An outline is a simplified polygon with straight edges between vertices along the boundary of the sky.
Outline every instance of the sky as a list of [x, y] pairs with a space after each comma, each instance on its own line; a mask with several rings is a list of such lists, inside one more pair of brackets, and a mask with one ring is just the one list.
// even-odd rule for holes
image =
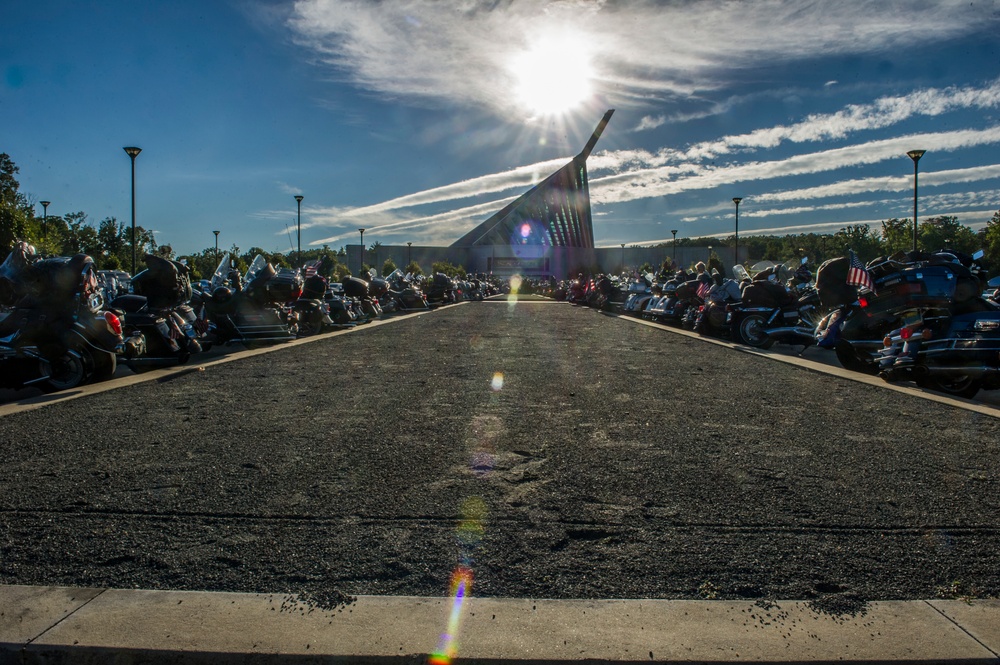
[[445, 245], [452, 242], [580, 152], [607, 109], [616, 109], [588, 164], [596, 245], [646, 245], [678, 238], [733, 234], [739, 204], [739, 234], [821, 233], [913, 214], [914, 164], [907, 151], [926, 150], [918, 165], [918, 218], [950, 214], [977, 230], [1000, 208], [1000, 2], [977, 0], [698, 1], [340, 0], [9, 0], [0, 27], [0, 146], [18, 166], [21, 190], [32, 201], [50, 200], [49, 215], [84, 211], [94, 224], [108, 216], [131, 222], [131, 163], [125, 145], [143, 149], [135, 161], [136, 221], [181, 255], [213, 248], [217, 229], [221, 248], [295, 250], [300, 222], [302, 248], [357, 244], [363, 227], [365, 243]]

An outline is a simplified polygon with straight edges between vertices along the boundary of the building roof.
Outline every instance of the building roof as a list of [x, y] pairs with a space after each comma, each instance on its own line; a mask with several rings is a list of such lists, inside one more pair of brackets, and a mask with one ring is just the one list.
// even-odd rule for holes
[[528, 245], [582, 247], [593, 248], [594, 244], [586, 161], [615, 110], [611, 109], [605, 114], [582, 151], [568, 163], [453, 243], [451, 247], [467, 247], [483, 245]]

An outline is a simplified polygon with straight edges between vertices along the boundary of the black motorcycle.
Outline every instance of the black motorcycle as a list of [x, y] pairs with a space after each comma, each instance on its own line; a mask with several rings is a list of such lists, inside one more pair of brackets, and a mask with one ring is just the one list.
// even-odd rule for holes
[[[903, 325], [887, 334], [877, 360], [879, 375], [886, 381], [912, 380], [922, 387], [960, 397], [971, 398], [980, 390], [1000, 390], [1000, 304], [980, 293], [967, 297], [960, 291], [960, 279], [945, 279], [944, 283], [921, 285], [920, 291], [929, 294], [936, 292], [950, 295], [947, 308], [931, 305], [912, 309], [905, 313]], [[919, 273], [921, 281], [939, 280], [935, 266], [927, 266]], [[976, 263], [975, 277], [983, 274]], [[977, 253], [971, 258], [977, 262], [983, 254]], [[960, 293], [950, 294], [952, 285]], [[965, 294], [973, 292], [966, 289]]]
[[822, 304], [835, 307], [817, 326], [817, 342], [819, 346], [834, 349], [840, 362], [845, 368], [874, 375], [880, 371], [880, 356], [887, 335], [906, 326], [912, 317], [945, 319], [978, 307], [982, 289], [980, 278], [985, 274], [976, 257], [958, 256], [950, 252], [907, 252], [888, 257], [881, 257], [869, 263], [867, 269], [876, 290], [862, 289], [845, 284], [850, 262], [845, 257], [824, 262], [817, 273], [817, 288]]
[[336, 323], [331, 316], [330, 306], [325, 299], [328, 291], [328, 281], [317, 273], [304, 278], [300, 296], [291, 306], [296, 327], [295, 332], [298, 337], [304, 337], [323, 333], [338, 327]]
[[189, 302], [193, 295], [188, 266], [148, 253], [144, 258], [147, 268], [136, 275], [131, 281], [133, 293], [118, 295], [109, 306], [123, 318], [123, 330], [125, 338], [122, 357], [131, 370], [138, 373], [146, 370], [183, 364], [194, 354], [201, 352], [211, 345], [203, 336], [208, 328], [207, 322], [200, 320]]
[[122, 342], [120, 319], [112, 312], [102, 312], [103, 305], [93, 260], [84, 253], [71, 257], [37, 258], [32, 247], [26, 243], [18, 242], [0, 267], [0, 304], [10, 309], [0, 323], [0, 383], [9, 388], [36, 386], [46, 390], [66, 390], [88, 382], [109, 379], [116, 371], [116, 352]]
[[427, 284], [425, 292], [426, 300], [429, 307], [438, 307], [444, 305], [455, 303], [457, 301], [457, 297], [455, 285], [451, 278], [445, 274], [440, 272], [434, 274]]
[[816, 344], [816, 327], [822, 319], [822, 309], [819, 294], [812, 285], [812, 274], [804, 258], [787, 285], [766, 279], [753, 279], [743, 288], [741, 304], [731, 307], [729, 316], [733, 340], [739, 343], [758, 348], [767, 349], [777, 342], [808, 347]]
[[228, 254], [220, 264], [213, 279], [213, 289], [210, 295], [198, 298], [195, 304], [204, 308], [205, 315], [212, 325], [207, 337], [215, 343], [232, 344], [237, 343], [250, 344], [283, 342], [293, 340], [296, 336], [289, 324], [289, 309], [286, 304], [298, 300], [302, 290], [302, 279], [297, 274], [285, 273], [279, 278], [276, 269], [261, 256], [257, 256], [244, 277], [229, 268]]
[[405, 275], [398, 269], [386, 278], [384, 292], [378, 284], [377, 296], [384, 312], [397, 311], [419, 311], [428, 309], [428, 303], [423, 293], [413, 283], [412, 279], [409, 275]]

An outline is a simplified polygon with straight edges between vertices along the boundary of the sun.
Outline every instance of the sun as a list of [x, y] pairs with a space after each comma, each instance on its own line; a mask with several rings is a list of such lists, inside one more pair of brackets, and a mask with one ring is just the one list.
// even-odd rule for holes
[[585, 40], [576, 35], [564, 34], [550, 36], [538, 40], [530, 49], [519, 54], [512, 59], [510, 67], [515, 79], [515, 97], [521, 105], [540, 115], [559, 115], [574, 109], [591, 95], [594, 73], [590, 63]]

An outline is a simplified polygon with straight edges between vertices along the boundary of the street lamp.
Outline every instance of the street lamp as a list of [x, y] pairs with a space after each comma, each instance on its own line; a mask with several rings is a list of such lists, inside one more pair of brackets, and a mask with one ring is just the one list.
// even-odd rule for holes
[[43, 218], [42, 225], [43, 241], [46, 237], [47, 229], [47, 207], [52, 203], [49, 201], [40, 201], [40, 204], [43, 205]]
[[913, 223], [913, 252], [917, 251], [917, 238], [918, 234], [917, 211], [918, 174], [918, 160], [925, 154], [926, 150], [912, 150], [906, 153], [912, 159], [914, 166], [914, 182]]
[[142, 149], [138, 147], [131, 146], [123, 148], [129, 156], [131, 161], [131, 230], [132, 256], [131, 274], [135, 277], [136, 271], [136, 233], [135, 210], [135, 159]]
[[739, 211], [739, 205], [742, 200], [742, 197], [734, 197], [732, 199], [736, 206], [735, 227], [734, 257], [734, 265], [739, 264], [738, 251], [738, 233]]
[[298, 247], [297, 262], [301, 262], [301, 202], [304, 198], [303, 195], [295, 195], [294, 197], [297, 203], [297, 237]]
[[671, 231], [673, 238], [673, 250], [672, 263], [675, 265], [672, 267], [676, 268], [676, 236], [679, 231], [675, 229]]
[[624, 272], [624, 265], [625, 267], [624, 258], [624, 253], [625, 243], [621, 243], [622, 252], [622, 256], [621, 261], [622, 269]]
[[713, 246], [709, 245], [708, 248], [708, 262], [710, 265], [712, 254]]
[[215, 237], [215, 254], [216, 266], [219, 262], [219, 257], [218, 238], [220, 231], [218, 230], [214, 230], [213, 233]]
[[411, 264], [412, 262], [412, 257], [411, 250], [412, 242], [407, 242], [408, 250], [408, 258], [407, 265]]
[[359, 271], [363, 269], [364, 263], [364, 257], [365, 249], [363, 240], [363, 236], [366, 228], [359, 228], [360, 235], [361, 239], [361, 261]]

